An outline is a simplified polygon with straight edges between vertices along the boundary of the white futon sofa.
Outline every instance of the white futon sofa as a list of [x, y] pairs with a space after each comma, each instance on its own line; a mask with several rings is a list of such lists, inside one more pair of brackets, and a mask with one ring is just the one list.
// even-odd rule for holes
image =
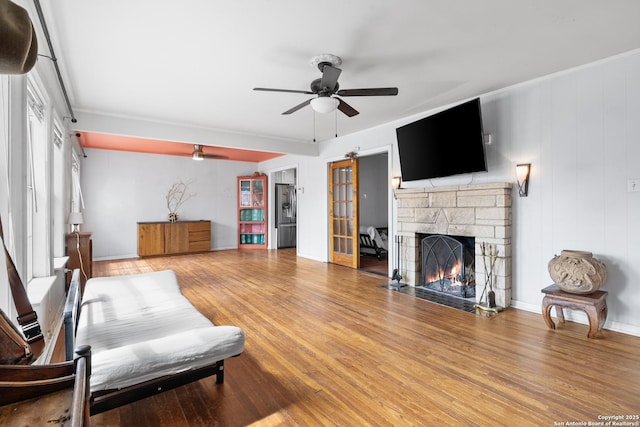
[[79, 274], [74, 274], [65, 309], [66, 348], [67, 358], [72, 357], [74, 348], [84, 345], [91, 346], [91, 415], [215, 374], [218, 385], [224, 382], [224, 360], [241, 354], [244, 350], [245, 334], [240, 328], [233, 326], [216, 326], [202, 314], [182, 295], [175, 272], [166, 270], [156, 272], [122, 276], [90, 278], [87, 282], [80, 298]]

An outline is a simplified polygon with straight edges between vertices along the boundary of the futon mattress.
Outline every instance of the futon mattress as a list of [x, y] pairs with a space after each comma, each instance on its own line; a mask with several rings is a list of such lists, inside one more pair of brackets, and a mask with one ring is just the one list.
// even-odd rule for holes
[[236, 326], [216, 326], [199, 312], [181, 293], [175, 273], [169, 269], [164, 271], [124, 276], [92, 278], [86, 282], [76, 337], [76, 345], [90, 345], [92, 352], [91, 392], [123, 388], [149, 380], [194, 368], [202, 367], [242, 353], [244, 346], [244, 332]]

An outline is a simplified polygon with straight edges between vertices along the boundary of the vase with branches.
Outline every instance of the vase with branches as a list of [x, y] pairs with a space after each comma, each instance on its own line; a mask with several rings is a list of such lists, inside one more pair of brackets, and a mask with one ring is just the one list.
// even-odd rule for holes
[[178, 219], [177, 210], [188, 200], [196, 194], [187, 192], [192, 181], [182, 182], [184, 181], [180, 180], [173, 184], [169, 189], [166, 196], [165, 196], [169, 213], [168, 218], [170, 222], [176, 222]]
[[483, 292], [483, 296], [486, 291], [486, 306], [492, 308], [496, 307], [495, 298], [495, 293], [493, 289], [494, 285], [494, 269], [496, 260], [498, 257], [498, 253], [496, 245], [483, 242], [480, 245], [485, 275], [485, 286]]

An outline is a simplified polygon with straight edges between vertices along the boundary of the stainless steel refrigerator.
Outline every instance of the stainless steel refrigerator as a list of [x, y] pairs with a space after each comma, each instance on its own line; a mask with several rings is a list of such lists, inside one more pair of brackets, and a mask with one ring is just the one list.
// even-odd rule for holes
[[297, 222], [296, 218], [297, 212], [296, 189], [294, 185], [286, 184], [275, 184], [275, 215], [277, 242], [277, 248], [287, 248], [296, 246], [296, 232]]

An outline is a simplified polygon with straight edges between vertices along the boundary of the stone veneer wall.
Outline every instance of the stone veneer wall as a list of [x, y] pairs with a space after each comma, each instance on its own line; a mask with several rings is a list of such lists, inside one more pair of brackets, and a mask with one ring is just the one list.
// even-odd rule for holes
[[481, 242], [495, 244], [498, 254], [494, 269], [496, 302], [498, 306], [509, 307], [511, 300], [511, 227], [512, 223], [511, 202], [512, 183], [492, 183], [432, 188], [404, 189], [396, 189], [397, 203], [398, 234], [402, 240], [400, 251], [402, 281], [414, 287], [421, 279], [420, 275], [421, 265], [419, 242], [415, 233], [454, 235], [475, 237], [476, 297], [479, 301], [485, 282], [485, 273], [480, 247]]

